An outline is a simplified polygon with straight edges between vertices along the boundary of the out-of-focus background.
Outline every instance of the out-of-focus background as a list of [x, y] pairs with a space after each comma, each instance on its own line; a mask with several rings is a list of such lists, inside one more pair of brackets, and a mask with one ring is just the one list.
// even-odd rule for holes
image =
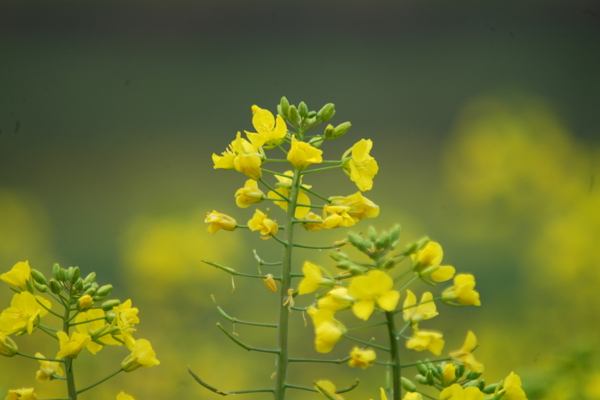
[[[0, 5], [0, 270], [4, 272], [23, 259], [48, 275], [53, 262], [97, 272], [100, 284], [113, 283], [115, 296], [140, 308], [141, 322], [136, 336], [151, 340], [162, 365], [117, 376], [85, 398], [112, 399], [121, 389], [139, 399], [178, 398], [218, 398], [190, 379], [186, 365], [221, 390], [268, 387], [274, 357], [242, 351], [214, 327], [222, 319], [210, 300], [211, 293], [230, 314], [242, 319], [274, 323], [276, 297], [259, 281], [236, 278], [233, 294], [230, 276], [200, 262], [203, 258], [255, 273], [254, 248], [269, 262], [279, 258], [277, 246], [247, 231], [206, 233], [203, 219], [214, 208], [245, 222], [254, 210], [236, 208], [233, 195], [247, 178], [234, 171], [214, 170], [210, 154], [222, 152], [238, 131], [251, 130], [251, 104], [273, 110], [283, 94], [295, 105], [302, 100], [317, 111], [326, 102], [334, 102], [338, 112], [332, 123], [353, 122], [348, 136], [323, 146], [326, 158], [335, 159], [360, 138], [371, 138], [380, 168], [373, 190], [364, 194], [382, 207], [379, 220], [361, 222], [354, 230], [365, 231], [370, 224], [386, 230], [395, 220], [403, 225], [403, 242], [426, 235], [443, 244], [446, 262], [475, 275], [483, 306], [458, 309], [440, 306], [441, 316], [421, 325], [445, 332], [447, 350], [459, 348], [468, 329], [475, 331], [481, 344], [476, 356], [485, 364], [489, 381], [500, 380], [513, 370], [523, 377], [530, 399], [600, 399], [600, 369], [598, 358], [600, 251], [600, 7], [596, 1], [491, 2], [352, 1], [304, 2], [144, 1], [4, 1]], [[350, 386], [357, 376], [366, 382], [347, 398], [376, 398], [384, 375], [382, 369], [357, 370], [344, 367], [293, 365], [294, 383], [308, 385], [317, 379], [332, 378], [339, 387]], [[127, 353], [123, 348], [107, 348], [94, 358], [85, 349], [77, 361], [82, 387], [114, 371]], [[37, 361], [0, 358], [0, 391], [34, 384]], [[353, 194], [357, 188], [339, 170], [309, 177], [314, 189], [327, 196]], [[311, 325], [304, 329], [300, 312], [296, 314], [294, 354], [313, 356]], [[57, 350], [40, 334], [16, 338], [23, 351], [52, 353]], [[270, 347], [274, 334], [237, 325], [239, 337], [257, 346]], [[35, 383], [39, 397], [65, 397], [62, 383]], [[302, 236], [313, 243], [344, 238], [343, 230]], [[298, 264], [308, 257], [334, 270], [325, 254], [298, 253]], [[344, 357], [353, 344], [341, 341], [330, 357]], [[0, 292], [1, 308], [8, 307], [12, 293], [5, 284]], [[292, 399], [317, 396], [300, 391]]]

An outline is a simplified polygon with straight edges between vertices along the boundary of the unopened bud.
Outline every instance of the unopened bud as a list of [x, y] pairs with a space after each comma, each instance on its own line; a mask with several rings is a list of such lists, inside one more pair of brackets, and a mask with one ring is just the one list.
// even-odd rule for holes
[[321, 147], [324, 141], [323, 137], [319, 136], [317, 136], [310, 139], [309, 143], [312, 147], [317, 148]]
[[428, 369], [424, 363], [420, 361], [416, 364], [416, 367], [420, 374], [424, 375], [427, 373]]
[[263, 279], [263, 281], [269, 290], [273, 292], [277, 292], [277, 283], [274, 279], [272, 274], [267, 274], [267, 277]]
[[298, 112], [301, 118], [306, 118], [308, 114], [308, 109], [306, 104], [302, 101], [301, 101], [298, 106]]
[[49, 283], [50, 283], [50, 288], [52, 293], [57, 294], [59, 294], [62, 290], [62, 288], [58, 281], [54, 279], [51, 279]]
[[404, 377], [401, 377], [401, 384], [404, 389], [410, 392], [415, 392], [416, 390], [416, 386], [413, 382], [408, 379]]
[[34, 269], [31, 269], [31, 275], [36, 282], [43, 285], [47, 285], [47, 282], [45, 276], [40, 272]]
[[96, 278], [96, 274], [95, 272], [91, 272], [85, 277], [84, 282], [86, 284], [90, 284], [94, 282]]
[[419, 383], [423, 385], [428, 385], [428, 381], [426, 377], [420, 374], [418, 374], [415, 376], [415, 380]]
[[329, 103], [325, 105], [319, 110], [319, 111], [316, 116], [318, 121], [322, 122], [326, 122], [330, 120], [335, 114], [335, 107], [333, 103]]
[[300, 116], [297, 109], [294, 105], [290, 105], [289, 107], [288, 114], [288, 120], [293, 124], [297, 124], [300, 119]]
[[466, 375], [466, 379], [473, 380], [478, 379], [482, 374], [482, 372], [468, 371]]
[[34, 283], [33, 279], [27, 279], [26, 282], [27, 289], [30, 293], [34, 293], [35, 288], [34, 287]]
[[334, 138], [338, 138], [341, 137], [347, 133], [351, 127], [352, 126], [350, 122], [344, 122], [335, 127], [335, 128], [333, 136]]
[[94, 303], [93, 298], [89, 295], [84, 295], [78, 299], [77, 305], [77, 309], [80, 311], [86, 310], [92, 307]]
[[433, 369], [429, 369], [426, 374], [425, 376], [427, 380], [427, 384], [433, 386], [435, 383], [434, 378]]
[[79, 279], [80, 275], [80, 269], [78, 266], [73, 268], [73, 272], [70, 278], [70, 282], [73, 283], [74, 283]]
[[18, 347], [14, 341], [8, 336], [1, 332], [0, 333], [0, 355], [7, 357], [13, 357], [18, 351]]
[[325, 139], [329, 140], [334, 139], [335, 128], [332, 125], [328, 124], [325, 129], [324, 134]]
[[486, 394], [491, 394], [495, 392], [499, 386], [499, 384], [497, 383], [496, 383], [485, 386], [482, 391]]
[[61, 269], [59, 265], [60, 264], [54, 263], [52, 269], [52, 273], [54, 278], [60, 281], [61, 279]]
[[80, 278], [78, 278], [73, 285], [73, 288], [78, 291], [82, 291], [84, 284], [82, 279]]
[[329, 253], [331, 258], [332, 258], [336, 261], [348, 260], [349, 258], [350, 257], [346, 254], [340, 251], [332, 251]]
[[281, 98], [279, 107], [278, 112], [280, 108], [280, 113], [282, 117], [287, 118], [288, 116], [289, 108], [290, 106], [288, 101], [286, 97], [285, 96]]
[[106, 285], [105, 285], [99, 288], [96, 293], [96, 297], [99, 299], [95, 301], [102, 300], [108, 296], [112, 291], [113, 290], [113, 286], [110, 284]]
[[112, 308], [120, 305], [120, 300], [116, 299], [111, 299], [102, 303], [101, 308], [105, 311], [114, 309]]
[[36, 289], [40, 292], [46, 292], [48, 288], [48, 286], [43, 284], [41, 284], [36, 281], [33, 282], [33, 283]]

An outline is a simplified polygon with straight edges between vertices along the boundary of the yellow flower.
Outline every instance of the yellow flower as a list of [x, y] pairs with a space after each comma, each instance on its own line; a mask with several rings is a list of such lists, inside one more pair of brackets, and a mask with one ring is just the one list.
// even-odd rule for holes
[[467, 335], [464, 342], [462, 346], [459, 350], [454, 351], [449, 354], [451, 358], [455, 361], [460, 363], [464, 365], [469, 370], [476, 372], [483, 372], [484, 368], [482, 364], [477, 361], [476, 360], [472, 353], [477, 346], [477, 339], [472, 331], [468, 331]]
[[271, 148], [281, 143], [287, 132], [287, 128], [284, 119], [278, 114], [275, 118], [271, 112], [265, 109], [262, 109], [257, 106], [252, 106], [253, 116], [252, 123], [257, 132], [258, 133], [245, 132], [248, 138], [254, 146], [259, 147], [265, 146], [267, 148]]
[[246, 181], [244, 187], [236, 191], [235, 196], [236, 200], [236, 204], [241, 208], [246, 208], [253, 204], [262, 202], [265, 195], [258, 187], [257, 181], [251, 179]]
[[405, 322], [409, 322], [413, 325], [417, 324], [421, 321], [430, 319], [438, 315], [435, 303], [433, 300], [433, 296], [431, 292], [426, 292], [422, 295], [420, 304], [416, 306], [416, 296], [409, 290], [407, 290], [407, 296], [403, 305], [403, 316]]
[[[87, 349], [93, 354], [95, 354], [102, 349], [103, 345], [123, 345], [116, 340], [108, 333], [111, 326], [106, 323], [104, 310], [100, 309], [92, 309], [87, 312], [80, 312], [75, 319], [77, 329], [80, 333], [90, 335], [92, 339], [87, 346]], [[86, 321], [91, 321], [87, 323], [83, 323]]]
[[228, 231], [232, 231], [236, 229], [236, 220], [229, 216], [218, 212], [214, 211], [207, 214], [207, 219], [206, 217], [205, 222], [210, 224], [206, 230], [212, 234], [216, 233], [219, 229], [223, 229]]
[[69, 357], [76, 358], [80, 351], [90, 343], [91, 339], [89, 335], [78, 332], [73, 332], [70, 339], [64, 331], [58, 331], [57, 334], [60, 344], [60, 350], [57, 354], [56, 358], [61, 358], [69, 356]]
[[126, 394], [122, 391], [117, 395], [116, 400], [136, 400], [133, 397], [127, 394]]
[[348, 215], [356, 222], [365, 218], [374, 218], [378, 216], [380, 211], [380, 207], [367, 198], [363, 196], [360, 191], [352, 195], [346, 196], [333, 196], [328, 199], [331, 201], [330, 205], [335, 206], [345, 206], [350, 208], [347, 211]]
[[[283, 173], [287, 176], [275, 175], [278, 182], [276, 191], [270, 191], [266, 197], [279, 200], [273, 202], [286, 211], [288, 208], [288, 202], [283, 197], [289, 198], [291, 191], [291, 186], [293, 182], [293, 178], [294, 172], [290, 170]], [[301, 219], [310, 212], [310, 207], [304, 206], [296, 206], [295, 218]], [[297, 204], [304, 204], [309, 205], [311, 204], [310, 199], [306, 193], [300, 189], [298, 195]], [[301, 188], [310, 189], [311, 185], [301, 185]]]
[[439, 357], [443, 349], [445, 343], [443, 339], [442, 340], [443, 335], [439, 332], [420, 330], [414, 330], [413, 337], [406, 341], [406, 348], [411, 349], [418, 351], [428, 350]]
[[436, 242], [430, 241], [420, 250], [415, 254], [411, 255], [413, 262], [413, 270], [417, 271], [423, 276], [430, 276], [435, 282], [443, 282], [449, 280], [454, 276], [455, 270], [453, 266], [440, 266], [443, 256], [443, 248]]
[[351, 357], [349, 364], [350, 367], [360, 367], [363, 369], [365, 369], [373, 364], [376, 360], [376, 354], [374, 350], [368, 349], [361, 349], [355, 346], [350, 353]]
[[373, 177], [378, 173], [378, 166], [376, 160], [369, 154], [373, 144], [371, 140], [362, 139], [344, 154], [342, 158], [345, 158], [351, 152], [352, 156], [344, 162], [344, 171], [349, 175], [351, 180], [356, 184], [360, 191], [366, 191], [372, 189], [373, 183]]
[[310, 165], [316, 163], [322, 163], [322, 151], [314, 147], [307, 143], [298, 141], [295, 136], [292, 136], [292, 142], [290, 150], [287, 156], [287, 160], [293, 165], [295, 169], [299, 170], [303, 170]]
[[323, 214], [325, 217], [323, 220], [324, 229], [331, 229], [341, 227], [347, 227], [355, 225], [356, 221], [349, 215], [350, 207], [346, 206], [341, 206], [325, 205], [323, 210]]
[[521, 387], [522, 385], [521, 380], [519, 376], [512, 371], [504, 380], [503, 387], [504, 395], [501, 397], [506, 400], [527, 400], [526, 394]]
[[373, 270], [367, 275], [354, 278], [348, 290], [349, 295], [357, 299], [357, 301], [352, 307], [353, 312], [359, 319], [367, 320], [373, 312], [376, 303], [382, 309], [386, 311], [392, 311], [395, 309], [400, 297], [399, 291], [392, 290], [394, 282], [390, 276], [384, 272], [379, 270]]
[[81, 311], [88, 309], [92, 307], [94, 303], [93, 298], [89, 295], [84, 295], [78, 299], [77, 306], [78, 310]]
[[18, 352], [18, 348], [15, 342], [8, 336], [0, 330], [0, 355], [7, 357], [12, 357]]
[[317, 303], [319, 309], [328, 309], [334, 312], [336, 312], [342, 309], [350, 307], [350, 306], [354, 299], [348, 295], [348, 288], [339, 286], [341, 287], [336, 287], [328, 292], [326, 296], [320, 298]]
[[329, 398], [332, 397], [336, 399], [337, 400], [343, 400], [343, 397], [337, 394], [336, 393], [336, 387], [331, 381], [327, 380], [320, 380], [316, 382], [315, 383], [315, 389]]
[[467, 387], [465, 390], [460, 384], [454, 384], [449, 387], [445, 388], [440, 394], [440, 400], [484, 400], [485, 396], [478, 388], [474, 387]]
[[137, 315], [140, 309], [131, 307], [132, 301], [129, 299], [118, 306], [113, 307], [113, 311], [115, 314], [115, 319], [120, 332], [112, 336], [124, 343], [129, 350], [132, 351], [135, 343], [132, 333], [136, 331], [134, 325], [140, 322], [139, 318]]
[[416, 392], [407, 392], [405, 396], [404, 395], [403, 400], [423, 400], [423, 398], [421, 394]]
[[31, 277], [31, 269], [29, 265], [28, 261], [16, 263], [10, 271], [0, 275], [0, 279], [11, 285], [23, 290], [27, 290], [27, 282]]
[[314, 307], [310, 307], [307, 312], [311, 316], [315, 330], [315, 347], [317, 352], [324, 353], [329, 353], [342, 336], [345, 328], [340, 322], [333, 318], [334, 312], [326, 309], [317, 309]]
[[8, 396], [4, 399], [7, 400], [36, 400], [38, 399], [37, 394], [33, 393], [34, 389], [32, 388], [21, 388], [23, 389], [8, 390]]
[[265, 236], [265, 240], [270, 238], [270, 236], [276, 235], [278, 230], [278, 226], [276, 222], [267, 217], [267, 215], [257, 209], [252, 219], [248, 221], [248, 226], [250, 230], [255, 231], [260, 230], [261, 235]]
[[[41, 363], [40, 369], [36, 373], [36, 380], [40, 382], [45, 382], [51, 380], [56, 379], [56, 377], [64, 377], [64, 372], [59, 363], [60, 362], [51, 361], [37, 360]], [[35, 354], [35, 357], [41, 358], [45, 358], [44, 355], [39, 352]]]
[[308, 212], [303, 218], [303, 220], [311, 221], [315, 221], [313, 222], [309, 222], [300, 224], [304, 227], [304, 228], [310, 231], [317, 231], [324, 228], [323, 218], [321, 216], [317, 215], [312, 212]]
[[454, 365], [455, 364], [449, 363], [444, 366], [442, 373], [443, 381], [444, 385], [442, 386], [449, 386], [456, 378], [456, 369]]
[[302, 270], [304, 277], [300, 283], [298, 290], [298, 294], [301, 295], [311, 293], [317, 290], [322, 283], [327, 282], [323, 277], [320, 267], [306, 260], [303, 265]]
[[[8, 335], [16, 332], [18, 335], [26, 333], [31, 334], [39, 322], [40, 318], [48, 313], [47, 309], [51, 309], [51, 303], [47, 300], [40, 296], [35, 296], [28, 292], [23, 292], [14, 295], [11, 303], [11, 307], [4, 310], [0, 315], [0, 330]], [[42, 307], [39, 303], [43, 304], [46, 308]]]
[[454, 286], [448, 288], [443, 291], [442, 296], [443, 301], [449, 304], [456, 305], [471, 305], [480, 306], [481, 304], [478, 291], [473, 290], [476, 284], [473, 274], [459, 274], [454, 279]]
[[262, 154], [262, 150], [246, 140], [241, 138], [241, 133], [238, 131], [236, 138], [222, 154], [222, 157], [213, 153], [212, 157], [215, 169], [221, 168], [226, 169], [236, 169], [237, 171], [245, 174], [252, 179], [257, 180], [263, 176], [260, 167], [263, 161]]
[[155, 357], [155, 353], [149, 341], [145, 339], [140, 339], [135, 342], [132, 351], [132, 353], [123, 360], [121, 364], [122, 369], [126, 372], [130, 372], [140, 367], [149, 368], [155, 365], [159, 365], [161, 363]]

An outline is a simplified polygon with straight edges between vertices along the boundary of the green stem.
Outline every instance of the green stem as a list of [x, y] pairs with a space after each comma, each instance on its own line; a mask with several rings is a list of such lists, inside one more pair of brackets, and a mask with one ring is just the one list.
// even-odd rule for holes
[[302, 174], [303, 175], [311, 173], [318, 172], [326, 170], [337, 169], [342, 167], [341, 162], [340, 165], [333, 166], [329, 167], [325, 167], [309, 170], [307, 171], [303, 171]]
[[295, 358], [291, 358], [290, 357], [289, 362], [303, 362], [324, 363], [330, 363], [341, 364], [345, 362], [350, 360], [351, 356], [348, 356], [342, 359], [333, 360], [313, 359]]
[[39, 330], [40, 329], [47, 334], [57, 340], [59, 340], [58, 339], [57, 335], [53, 332], [48, 330], [43, 326], [42, 325], [38, 325]]
[[345, 334], [343, 336], [350, 340], [375, 348], [389, 352], [391, 351], [391, 349], [386, 347], [375, 344], [374, 343], [365, 341], [357, 338], [351, 337]]
[[399, 339], [396, 332], [394, 318], [394, 314], [391, 312], [386, 312], [388, 331], [391, 349], [392, 377], [393, 385], [392, 400], [400, 400], [401, 398], [401, 368], [399, 352]]
[[121, 368], [115, 372], [99, 381], [85, 388], [78, 391], [77, 390], [77, 394], [82, 393], [102, 383], [115, 376], [119, 373], [123, 371], [123, 369]]
[[306, 188], [302, 188], [302, 190], [309, 193], [318, 198], [327, 202], [327, 203], [331, 203], [331, 200], [328, 199], [322, 196], [311, 190]]
[[371, 323], [373, 324], [362, 325], [354, 327], [346, 328], [347, 331], [363, 329], [377, 326], [386, 325], [387, 323], [387, 321], [381, 321], [383, 322]]
[[65, 361], [62, 359], [43, 358], [27, 355], [17, 351], [15, 354], [18, 355], [28, 358], [36, 360], [45, 361], [61, 362], [61, 363]]
[[[66, 378], [67, 382], [68, 396], [70, 400], [77, 400], [77, 392], [75, 384], [74, 374], [73, 369], [73, 358], [68, 356], [64, 358]], [[63, 319], [63, 330], [67, 336], [69, 336], [69, 332], [70, 308], [67, 304], [65, 308]], [[69, 297], [69, 301], [65, 302], [69, 303], [71, 299]]]

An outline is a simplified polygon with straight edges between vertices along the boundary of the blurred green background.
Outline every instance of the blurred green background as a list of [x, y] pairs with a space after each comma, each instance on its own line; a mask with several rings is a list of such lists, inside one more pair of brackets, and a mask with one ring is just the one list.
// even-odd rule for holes
[[[141, 318], [137, 336], [151, 340], [162, 365], [119, 376], [84, 397], [112, 399], [122, 389], [139, 399], [219, 397], [195, 384], [184, 369], [188, 366], [223, 391], [269, 386], [274, 366], [271, 356], [244, 352], [218, 331], [214, 323], [223, 320], [210, 301], [211, 293], [235, 317], [274, 323], [276, 297], [259, 282], [237, 279], [233, 294], [229, 276], [201, 263], [202, 258], [254, 272], [253, 248], [271, 262], [280, 255], [276, 245], [246, 231], [206, 233], [203, 219], [214, 208], [245, 221], [252, 211], [235, 208], [233, 194], [247, 179], [239, 173], [212, 169], [211, 153], [223, 151], [238, 131], [251, 130], [251, 104], [273, 110], [283, 94], [294, 104], [302, 100], [316, 110], [329, 101], [337, 105], [336, 124], [350, 119], [354, 127], [345, 138], [324, 145], [325, 158], [336, 159], [359, 138], [372, 138], [380, 172], [367, 196], [381, 206], [380, 219], [361, 222], [354, 230], [366, 230], [369, 224], [385, 230], [395, 221], [402, 223], [405, 242], [427, 235], [444, 245], [445, 262], [475, 275], [483, 306], [458, 309], [442, 307], [440, 316], [425, 326], [445, 331], [448, 351], [459, 347], [468, 328], [476, 331], [480, 344], [477, 354], [492, 381], [501, 379], [513, 370], [523, 376], [530, 399], [600, 399], [600, 369], [597, 356], [600, 270], [600, 8], [596, 1], [478, 2], [365, 1], [243, 2], [207, 1], [0, 1], [0, 262], [2, 272], [26, 258], [34, 268], [49, 273], [53, 262], [97, 272], [99, 284], [113, 283], [118, 299], [132, 298]], [[365, 382], [349, 398], [377, 398], [383, 370], [294, 366], [295, 383], [310, 385], [315, 379], [332, 378], [339, 387], [350, 386], [357, 376]], [[35, 361], [1, 358], [0, 391], [34, 384], [40, 397], [64, 396], [62, 383], [34, 383]], [[95, 358], [85, 351], [78, 359], [82, 387], [112, 372], [127, 352], [118, 348], [104, 350]], [[354, 194], [356, 188], [339, 170], [309, 177], [314, 189], [327, 196]], [[312, 355], [312, 327], [303, 328], [300, 313], [295, 317], [294, 353]], [[274, 334], [238, 326], [237, 331], [245, 341], [268, 348], [273, 342]], [[18, 338], [19, 346], [28, 351], [56, 352], [52, 344], [40, 345], [40, 335]], [[343, 230], [304, 236], [314, 242], [341, 239]], [[331, 267], [326, 255], [298, 254], [298, 263], [308, 257]], [[352, 345], [342, 341], [330, 356], [343, 357]], [[5, 285], [0, 298], [7, 308], [12, 293]], [[318, 397], [300, 392], [290, 398]]]

